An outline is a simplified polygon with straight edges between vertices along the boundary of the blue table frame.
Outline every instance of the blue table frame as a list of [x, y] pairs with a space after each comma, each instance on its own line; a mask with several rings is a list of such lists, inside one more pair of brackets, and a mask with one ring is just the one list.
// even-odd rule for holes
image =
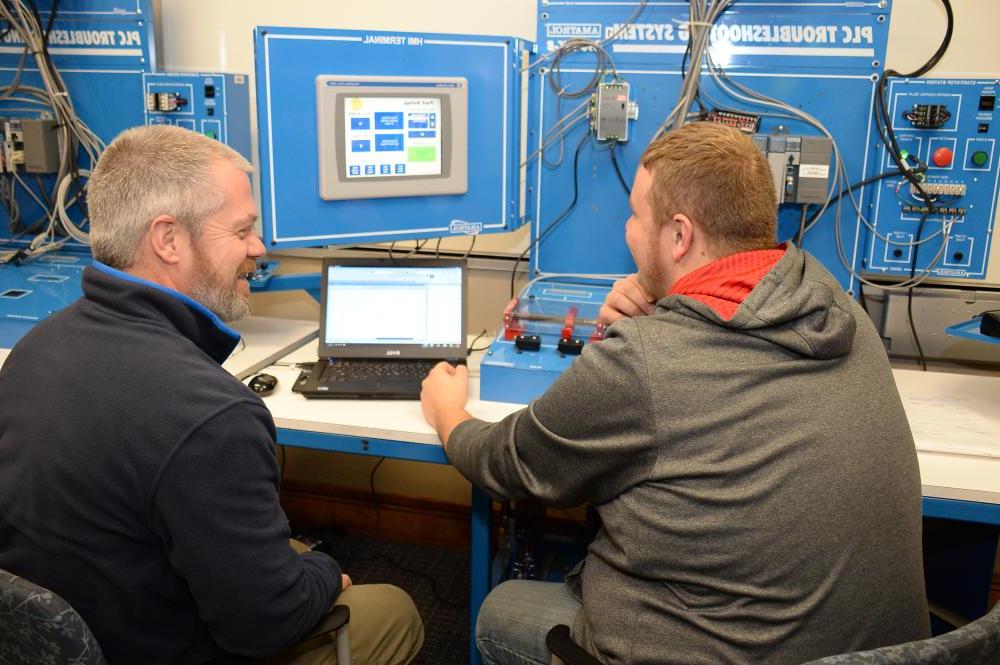
[[[449, 464], [442, 446], [390, 440], [323, 433], [295, 429], [277, 428], [278, 444], [302, 448], [441, 464]], [[470, 570], [470, 597], [469, 601], [470, 633], [470, 665], [480, 665], [481, 657], [475, 645], [475, 630], [479, 609], [489, 590], [489, 565], [491, 545], [492, 515], [492, 501], [487, 495], [473, 485], [471, 491]]]

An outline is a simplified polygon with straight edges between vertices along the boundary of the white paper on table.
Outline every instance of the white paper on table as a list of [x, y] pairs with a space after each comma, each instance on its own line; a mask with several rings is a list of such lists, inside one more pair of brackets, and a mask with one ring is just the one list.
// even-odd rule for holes
[[910, 396], [903, 401], [917, 449], [931, 451], [1000, 457], [1000, 432], [995, 421], [983, 415], [971, 406], [970, 402], [960, 397], [948, 396]]

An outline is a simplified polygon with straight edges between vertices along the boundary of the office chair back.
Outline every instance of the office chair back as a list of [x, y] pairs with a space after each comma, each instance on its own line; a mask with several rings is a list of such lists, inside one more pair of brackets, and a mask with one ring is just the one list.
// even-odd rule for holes
[[981, 618], [955, 630], [933, 638], [865, 651], [832, 656], [812, 661], [807, 665], [1000, 665], [1000, 602], [991, 611]]
[[83, 620], [73, 608], [56, 594], [0, 568], [0, 663], [7, 665], [25, 665], [37, 663], [64, 663], [68, 665], [105, 665], [105, 660], [96, 640]]
[[[953, 631], [930, 639], [879, 648], [874, 650], [835, 655], [811, 661], [804, 665], [1000, 665], [1000, 601], [991, 611], [979, 619]], [[572, 641], [569, 626], [557, 625], [548, 632], [546, 639], [547, 645], [552, 654], [568, 665], [599, 665], [599, 661]]]

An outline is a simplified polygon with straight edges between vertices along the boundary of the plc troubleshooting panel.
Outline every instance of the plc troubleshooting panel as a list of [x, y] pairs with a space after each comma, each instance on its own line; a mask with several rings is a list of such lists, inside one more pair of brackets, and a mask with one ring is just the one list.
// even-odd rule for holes
[[[990, 280], [989, 258], [993, 246], [997, 210], [1000, 115], [997, 110], [998, 84], [996, 80], [918, 79], [891, 79], [886, 102], [904, 163], [924, 175], [923, 192], [902, 177], [885, 178], [874, 193], [872, 222], [876, 232], [869, 243], [866, 271], [876, 274], [908, 277], [913, 270], [919, 273], [931, 267], [934, 278]], [[877, 167], [882, 173], [897, 168], [888, 155], [881, 149]]]

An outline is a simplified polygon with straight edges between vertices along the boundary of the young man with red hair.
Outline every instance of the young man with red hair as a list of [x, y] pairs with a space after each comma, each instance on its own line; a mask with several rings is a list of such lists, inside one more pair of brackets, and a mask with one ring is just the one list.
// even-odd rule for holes
[[720, 124], [694, 123], [668, 134], [647, 147], [634, 181], [625, 236], [639, 272], [615, 285], [600, 313], [610, 326], [606, 340], [593, 345], [536, 402], [498, 423], [479, 422], [466, 413], [466, 369], [440, 365], [424, 380], [423, 412], [445, 443], [449, 459], [462, 473], [493, 496], [563, 507], [590, 502], [604, 522], [582, 565], [564, 584], [522, 581], [504, 582], [489, 595], [479, 615], [477, 641], [487, 663], [549, 662], [543, 636], [554, 623], [571, 624], [575, 641], [606, 663], [766, 663], [778, 665], [927, 637], [929, 630], [921, 560], [921, 490], [914, 444], [884, 350], [870, 319], [815, 259], [790, 243], [775, 246], [777, 206], [767, 162], [747, 137]]

